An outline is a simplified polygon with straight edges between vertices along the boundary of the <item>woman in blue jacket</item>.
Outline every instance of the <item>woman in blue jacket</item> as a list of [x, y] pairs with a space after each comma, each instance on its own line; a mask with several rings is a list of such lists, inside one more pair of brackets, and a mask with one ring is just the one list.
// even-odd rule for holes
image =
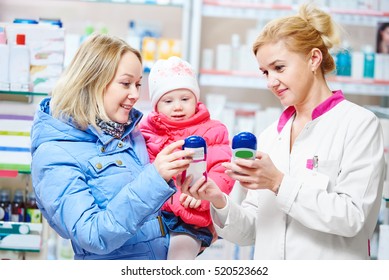
[[132, 48], [121, 39], [106, 35], [94, 35], [83, 43], [53, 90], [51, 96], [42, 101], [35, 115], [31, 136], [32, 140], [32, 180], [39, 207], [51, 227], [62, 237], [71, 240], [76, 259], [166, 259], [168, 240], [160, 215], [160, 207], [176, 190], [171, 178], [187, 168], [191, 160], [182, 158], [191, 156], [190, 152], [180, 150], [184, 140], [175, 142], [163, 150], [151, 165], [144, 140], [137, 126], [143, 114], [133, 107], [138, 99], [142, 76], [142, 60], [139, 52]]

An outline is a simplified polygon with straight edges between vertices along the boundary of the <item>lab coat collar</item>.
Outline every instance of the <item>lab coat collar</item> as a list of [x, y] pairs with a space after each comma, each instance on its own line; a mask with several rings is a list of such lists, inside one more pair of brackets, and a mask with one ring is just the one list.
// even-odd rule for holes
[[[333, 91], [333, 95], [317, 106], [312, 112], [312, 120], [316, 119], [317, 118], [330, 110], [334, 107], [339, 103], [345, 99], [343, 94], [341, 90], [335, 90], [337, 91]], [[294, 117], [295, 111], [296, 111], [294, 106], [290, 106], [284, 110], [279, 119], [278, 125], [277, 127], [278, 133], [280, 133], [288, 121], [293, 115]]]

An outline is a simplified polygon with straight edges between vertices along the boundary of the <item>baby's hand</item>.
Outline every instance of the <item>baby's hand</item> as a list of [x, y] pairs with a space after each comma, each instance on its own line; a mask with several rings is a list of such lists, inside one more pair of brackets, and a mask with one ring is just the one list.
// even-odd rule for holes
[[182, 193], [181, 192], [180, 199], [180, 203], [186, 208], [198, 208], [201, 204], [201, 200], [198, 200], [186, 194]]

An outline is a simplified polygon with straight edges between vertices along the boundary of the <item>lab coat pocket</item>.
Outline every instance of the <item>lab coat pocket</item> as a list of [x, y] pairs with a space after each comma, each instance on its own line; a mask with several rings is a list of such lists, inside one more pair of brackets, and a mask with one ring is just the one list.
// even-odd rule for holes
[[319, 161], [318, 165], [317, 172], [321, 174], [327, 175], [329, 179], [329, 185], [328, 190], [332, 190], [336, 184], [336, 180], [340, 171], [339, 161], [337, 160], [327, 160], [325, 161]]
[[306, 187], [310, 188], [312, 187], [317, 189], [326, 190], [328, 189], [329, 182], [329, 178], [328, 176], [313, 170], [307, 169], [305, 169], [303, 175], [303, 186]]

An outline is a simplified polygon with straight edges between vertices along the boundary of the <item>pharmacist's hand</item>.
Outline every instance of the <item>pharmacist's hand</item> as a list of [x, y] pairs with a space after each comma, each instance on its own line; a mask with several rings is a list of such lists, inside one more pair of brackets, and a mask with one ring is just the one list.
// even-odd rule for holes
[[181, 140], [174, 142], [164, 148], [156, 157], [153, 163], [158, 172], [165, 181], [169, 181], [172, 177], [177, 175], [187, 169], [192, 161], [191, 157], [192, 157], [194, 152], [190, 150], [181, 150], [183, 143], [184, 145], [184, 140]]
[[191, 196], [197, 199], [207, 200], [213, 204], [217, 208], [224, 208], [227, 202], [223, 192], [220, 189], [213, 180], [208, 177], [207, 182], [204, 176], [199, 179], [190, 187], [191, 180], [187, 180], [182, 184], [181, 188], [182, 192]]
[[181, 193], [180, 197], [179, 201], [180, 200], [181, 205], [185, 207], [186, 208], [198, 208], [201, 204], [201, 200], [196, 199], [189, 195], [184, 193]]
[[240, 182], [241, 186], [242, 186], [248, 189], [267, 189], [271, 190], [276, 193], [278, 192], [278, 189], [282, 181], [284, 174], [276, 168], [271, 159], [269, 155], [261, 152], [257, 151], [255, 160], [242, 159], [238, 158], [233, 161], [229, 162], [221, 163], [226, 169], [226, 173], [232, 178]]

